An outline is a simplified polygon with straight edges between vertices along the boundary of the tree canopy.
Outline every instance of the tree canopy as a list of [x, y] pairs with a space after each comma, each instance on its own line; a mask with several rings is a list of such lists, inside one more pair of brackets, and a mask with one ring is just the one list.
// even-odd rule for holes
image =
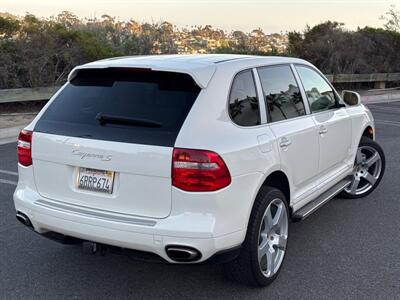
[[[139, 23], [133, 20], [127, 21], [120, 21], [110, 15], [103, 15], [99, 18], [87, 19], [81, 19], [72, 13], [64, 10], [58, 16], [46, 19], [37, 17], [28, 13], [22, 18], [18, 18], [9, 14], [0, 13], [0, 88], [10, 88], [48, 86], [62, 84], [66, 79], [69, 72], [74, 66], [92, 61], [111, 57], [128, 55], [169, 54], [199, 52], [218, 52], [225, 51], [267, 55], [275, 49], [265, 48], [273, 37], [269, 37], [261, 31], [257, 36], [239, 31], [228, 33], [209, 25], [180, 29], [168, 22], [152, 23]], [[286, 35], [280, 35], [284, 39]]]
[[289, 55], [303, 58], [313, 63], [325, 73], [361, 73], [400, 72], [400, 12], [393, 6], [382, 18], [386, 24], [381, 28], [359, 28], [355, 31], [347, 30], [342, 23], [328, 21], [312, 27], [307, 26], [303, 32], [290, 32], [286, 34], [278, 34], [266, 35], [260, 27], [248, 33], [237, 30], [229, 33], [209, 25], [179, 29], [169, 22], [151, 23], [139, 23], [133, 20], [121, 21], [109, 15], [104, 15], [99, 18], [81, 19], [67, 10], [55, 17], [44, 19], [27, 13], [23, 18], [18, 18], [6, 13], [0, 13], [0, 88], [14, 88], [59, 85], [63, 83], [74, 66], [103, 58], [128, 55], [190, 53], [192, 52], [233, 53], [264, 55]]
[[335, 22], [327, 21], [311, 28], [307, 27], [303, 33], [297, 32], [289, 32], [289, 40], [288, 51], [290, 55], [306, 59], [320, 68], [324, 73], [331, 74], [346, 73], [350, 74], [371, 73], [381, 73], [400, 72], [400, 32], [387, 28], [373, 28], [367, 27], [363, 28], [359, 28], [355, 31], [350, 31], [345, 29], [342, 24]]

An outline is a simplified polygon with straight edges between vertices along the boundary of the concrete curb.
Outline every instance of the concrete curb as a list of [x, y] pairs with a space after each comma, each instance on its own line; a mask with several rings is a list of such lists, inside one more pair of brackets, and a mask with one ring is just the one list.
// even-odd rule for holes
[[28, 125], [26, 123], [25, 125], [21, 125], [13, 127], [7, 128], [1, 128], [0, 131], [0, 140], [7, 139], [12, 139], [16, 140], [17, 136], [18, 136], [20, 131]]
[[362, 102], [367, 103], [365, 104], [372, 103], [382, 103], [395, 101], [399, 101], [400, 99], [400, 93], [388, 93], [390, 94], [372, 95], [361, 95]]
[[16, 143], [17, 139], [18, 138], [14, 137], [12, 138], [0, 139], [0, 145], [3, 145], [12, 143]]

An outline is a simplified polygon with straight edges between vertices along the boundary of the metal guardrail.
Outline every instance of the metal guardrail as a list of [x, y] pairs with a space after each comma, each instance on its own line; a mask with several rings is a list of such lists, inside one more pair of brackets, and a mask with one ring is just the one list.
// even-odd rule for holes
[[51, 98], [54, 94], [61, 86], [57, 86], [55, 87], [44, 87], [30, 88], [8, 89], [4, 89], [0, 90], [0, 103], [23, 102], [28, 101], [47, 100]]
[[332, 83], [354, 83], [371, 82], [375, 82], [374, 87], [377, 89], [384, 89], [386, 85], [386, 82], [400, 81], [400, 73], [374, 73], [370, 74], [345, 74], [325, 75]]
[[[58, 85], [54, 87], [44, 87], [30, 88], [10, 89], [6, 89], [0, 90], [0, 103], [22, 102], [27, 101], [47, 100], [60, 88]], [[345, 74], [325, 75], [332, 83], [351, 83], [372, 82], [376, 83], [374, 84], [375, 89], [384, 89], [386, 85], [386, 82], [400, 81], [400, 73], [376, 73], [372, 74]]]
[[326, 75], [327, 78], [333, 83], [346, 83], [369, 82], [381, 82], [400, 81], [400, 73], [375, 73], [371, 74], [344, 74]]

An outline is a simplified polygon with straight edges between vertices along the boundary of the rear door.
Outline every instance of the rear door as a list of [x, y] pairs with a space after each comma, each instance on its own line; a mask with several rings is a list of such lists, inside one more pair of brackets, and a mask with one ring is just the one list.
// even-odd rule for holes
[[200, 91], [198, 87], [189, 75], [177, 73], [132, 69], [120, 69], [110, 68], [81, 70], [75, 78], [67, 85], [50, 105], [35, 125], [32, 152], [35, 181], [38, 191], [43, 197], [83, 207], [145, 217], [163, 218], [169, 215], [171, 208], [171, 163], [173, 147], [179, 131]]
[[306, 107], [292, 69], [290, 65], [278, 65], [258, 68], [258, 72], [262, 87], [267, 110], [267, 117], [270, 127], [276, 138], [280, 152], [281, 163], [283, 168], [290, 176], [293, 188], [293, 198], [296, 202], [312, 191], [318, 171], [319, 146], [317, 129], [311, 116], [306, 114]]
[[296, 68], [304, 88], [314, 120], [318, 128], [320, 147], [320, 153], [319, 166], [320, 180], [324, 181], [349, 168], [348, 163], [351, 156], [350, 150], [351, 146], [352, 133], [351, 120], [345, 108], [337, 105], [339, 100], [331, 87], [325, 79], [314, 70], [306, 66], [297, 65]]

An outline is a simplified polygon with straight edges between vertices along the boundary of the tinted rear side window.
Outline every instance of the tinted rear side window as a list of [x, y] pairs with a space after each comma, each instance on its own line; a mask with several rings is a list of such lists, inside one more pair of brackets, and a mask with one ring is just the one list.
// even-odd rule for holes
[[263, 67], [258, 69], [267, 108], [268, 117], [270, 122], [274, 122], [297, 117], [305, 115], [305, 109], [302, 97], [298, 86], [294, 76], [289, 66], [272, 66], [268, 67]]
[[[35, 131], [53, 134], [121, 142], [165, 146], [173, 146], [180, 129], [200, 91], [198, 87], [190, 76], [186, 74], [133, 69], [110, 69], [96, 69], [80, 70], [77, 77], [70, 82], [47, 109], [36, 125]], [[98, 119], [99, 114], [121, 119], [146, 120], [160, 125], [158, 126], [143, 126], [143, 124], [133, 122], [100, 123]]]
[[260, 115], [259, 104], [254, 81], [253, 75], [251, 70], [247, 70], [241, 72], [236, 75], [233, 81], [230, 93], [229, 104], [229, 113], [233, 121], [237, 124], [243, 126], [254, 126], [260, 124]]

